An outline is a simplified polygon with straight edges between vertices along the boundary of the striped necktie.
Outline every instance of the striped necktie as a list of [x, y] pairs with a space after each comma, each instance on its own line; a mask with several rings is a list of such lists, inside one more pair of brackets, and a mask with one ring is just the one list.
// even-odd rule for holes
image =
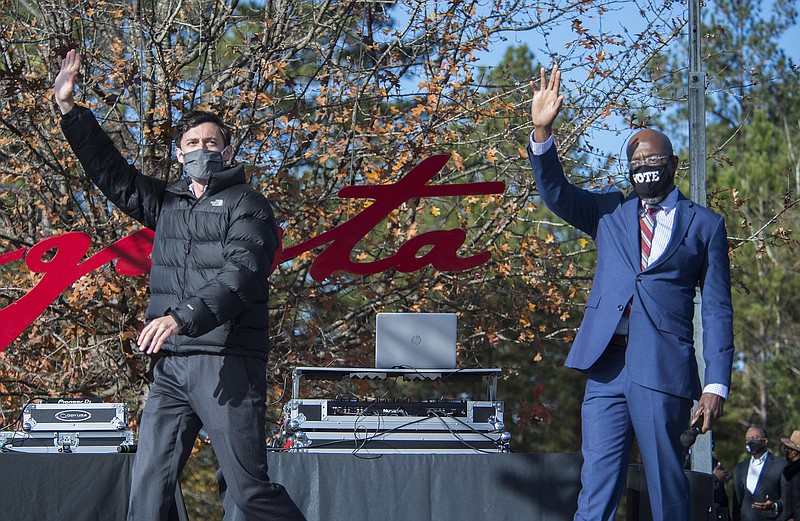
[[641, 215], [640, 219], [641, 241], [641, 269], [643, 270], [647, 268], [651, 249], [655, 225], [655, 213], [661, 208], [657, 205], [652, 205], [645, 203], [645, 210]]

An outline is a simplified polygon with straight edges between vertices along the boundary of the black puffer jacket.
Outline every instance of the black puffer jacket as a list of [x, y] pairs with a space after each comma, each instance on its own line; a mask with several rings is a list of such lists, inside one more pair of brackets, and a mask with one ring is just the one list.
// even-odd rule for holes
[[784, 502], [785, 511], [784, 518], [788, 520], [800, 521], [800, 460], [796, 460], [792, 462], [789, 462], [783, 470], [784, 477], [788, 483], [788, 496]]
[[155, 231], [150, 278], [151, 299], [146, 314], [147, 321], [170, 313], [181, 327], [180, 334], [171, 337], [162, 349], [182, 353], [194, 352], [249, 355], [266, 358], [268, 350], [268, 273], [278, 245], [277, 227], [268, 200], [246, 183], [243, 165], [212, 176], [203, 197], [195, 198], [185, 180], [169, 185], [165, 181], [143, 175], [123, 158], [90, 110], [77, 106], [62, 119], [62, 130], [88, 176], [113, 203], [128, 215]]

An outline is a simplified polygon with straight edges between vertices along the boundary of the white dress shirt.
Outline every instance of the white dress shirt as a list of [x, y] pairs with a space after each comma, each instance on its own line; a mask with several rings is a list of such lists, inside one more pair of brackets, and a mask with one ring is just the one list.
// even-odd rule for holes
[[746, 488], [752, 495], [755, 491], [769, 451], [765, 451], [759, 459], [751, 456], [746, 481]]

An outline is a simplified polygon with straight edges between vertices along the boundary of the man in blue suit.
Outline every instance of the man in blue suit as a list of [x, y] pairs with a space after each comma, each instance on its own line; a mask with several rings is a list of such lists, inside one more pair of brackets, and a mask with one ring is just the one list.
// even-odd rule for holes
[[[533, 127], [528, 152], [540, 196], [549, 209], [570, 224], [594, 238], [599, 260], [582, 322], [565, 364], [588, 374], [582, 410], [582, 486], [575, 520], [613, 520], [622, 493], [634, 434], [642, 457], [655, 521], [690, 521], [690, 490], [683, 468], [685, 448], [680, 444], [680, 435], [691, 423], [700, 422], [702, 432], [707, 432], [722, 413], [730, 382], [733, 352], [732, 313], [728, 248], [723, 217], [686, 198], [673, 184], [678, 161], [669, 139], [657, 130], [645, 129], [634, 134], [626, 147], [633, 191], [626, 197], [614, 187], [594, 193], [575, 187], [566, 179], [553, 142], [551, 128], [562, 106], [560, 70], [555, 65], [549, 79], [542, 68], [539, 89], [534, 88], [531, 112]], [[702, 291], [703, 354], [705, 361], [705, 387], [701, 387], [693, 342], [694, 297], [697, 286]], [[693, 400], [699, 402], [690, 421]]]

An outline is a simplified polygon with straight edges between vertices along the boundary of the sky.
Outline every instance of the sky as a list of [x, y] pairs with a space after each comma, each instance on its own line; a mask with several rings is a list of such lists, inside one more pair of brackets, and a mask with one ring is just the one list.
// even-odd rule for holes
[[[540, 34], [533, 31], [508, 33], [505, 40], [493, 43], [487, 51], [478, 54], [479, 65], [486, 66], [494, 66], [502, 59], [508, 47], [526, 44], [538, 59], [547, 55], [543, 47], [544, 43]], [[622, 143], [627, 138], [627, 133], [622, 134], [612, 131], [603, 131], [597, 130], [587, 137], [601, 150], [610, 153], [619, 153]], [[610, 13], [602, 22], [611, 31], [617, 31], [619, 25], [623, 24], [630, 29], [638, 18], [638, 7], [632, 2], [615, 13]], [[795, 64], [800, 63], [800, 48], [797, 44], [800, 39], [800, 23], [796, 23], [778, 40], [782, 48]], [[550, 47], [554, 49], [562, 48], [566, 42], [550, 41]], [[675, 2], [677, 9], [687, 10], [689, 5], [685, 2]], [[713, 3], [701, 8], [701, 15], [705, 15], [708, 9], [713, 9]], [[766, 0], [763, 4], [766, 11], [771, 10], [772, 0]], [[563, 35], [567, 38], [573, 38], [575, 34], [570, 31], [564, 31]], [[687, 143], [680, 143], [677, 137], [676, 148], [686, 147]], [[683, 41], [688, 48], [689, 43], [688, 36], [684, 35]], [[583, 21], [587, 27], [593, 22], [589, 18]], [[552, 37], [557, 39], [557, 34]]]

